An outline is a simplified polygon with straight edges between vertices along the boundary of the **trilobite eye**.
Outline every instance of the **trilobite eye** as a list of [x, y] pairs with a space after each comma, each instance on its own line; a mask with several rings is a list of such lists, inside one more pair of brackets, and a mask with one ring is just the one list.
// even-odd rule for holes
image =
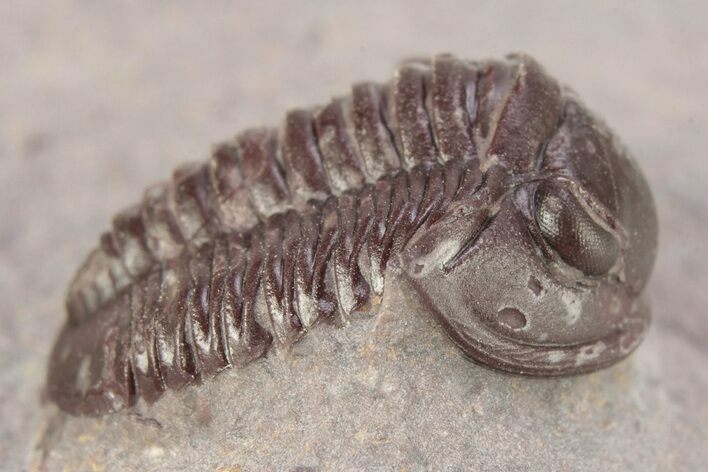
[[535, 218], [545, 240], [558, 255], [567, 263], [588, 275], [598, 276], [608, 273], [620, 255], [620, 248], [618, 240], [609, 232], [603, 228], [589, 215], [587, 210], [580, 204], [574, 195], [556, 182], [547, 181], [539, 185], [535, 197]]

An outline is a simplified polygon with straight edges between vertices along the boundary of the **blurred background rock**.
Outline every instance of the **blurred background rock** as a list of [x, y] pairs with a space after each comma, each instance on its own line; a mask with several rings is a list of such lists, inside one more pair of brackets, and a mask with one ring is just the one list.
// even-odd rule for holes
[[[708, 239], [708, 8], [704, 2], [550, 2], [433, 1], [273, 2], [112, 2], [7, 0], [0, 3], [0, 419], [0, 467], [7, 471], [29, 467], [54, 469], [244, 467], [265, 464], [275, 467], [316, 466], [326, 468], [392, 466], [414, 470], [458, 466], [513, 469], [697, 470], [708, 465], [708, 259], [705, 246]], [[63, 294], [72, 274], [116, 211], [136, 201], [147, 184], [167, 178], [178, 163], [207, 158], [210, 145], [249, 125], [275, 124], [287, 108], [326, 102], [332, 95], [346, 93], [354, 80], [386, 80], [402, 57], [447, 52], [469, 58], [494, 57], [519, 49], [534, 55], [557, 78], [572, 86], [614, 128], [638, 158], [652, 186], [661, 218], [661, 247], [650, 287], [655, 323], [646, 342], [630, 360], [606, 372], [578, 378], [542, 381], [506, 377], [461, 361], [432, 326], [410, 314], [398, 328], [385, 332], [370, 357], [354, 355], [366, 344], [370, 320], [363, 320], [348, 334], [313, 338], [300, 352], [324, 352], [336, 336], [346, 336], [345, 353], [330, 346], [347, 369], [301, 374], [269, 360], [253, 371], [254, 379], [273, 368], [282, 379], [267, 384], [273, 389], [308, 385], [326, 400], [320, 417], [276, 415], [298, 402], [277, 396], [252, 407], [271, 411], [239, 425], [225, 414], [201, 429], [195, 415], [185, 413], [157, 433], [127, 414], [100, 420], [70, 421], [48, 447], [53, 452], [41, 458], [32, 452], [47, 420], [39, 408], [46, 357], [63, 318]], [[362, 376], [353, 398], [382, 402], [378, 409], [326, 388], [368, 365], [378, 366], [389, 384]], [[169, 400], [155, 415], [226, 392], [243, 380], [231, 372], [206, 390]], [[429, 329], [436, 342], [422, 349], [395, 349], [395, 362], [383, 354], [400, 339], [420, 342], [420, 329]], [[239, 429], [262, 437], [257, 449], [252, 442], [221, 437]], [[412, 368], [423, 379], [448, 380], [440, 393], [429, 382], [409, 383]], [[359, 414], [356, 429], [336, 426]]]

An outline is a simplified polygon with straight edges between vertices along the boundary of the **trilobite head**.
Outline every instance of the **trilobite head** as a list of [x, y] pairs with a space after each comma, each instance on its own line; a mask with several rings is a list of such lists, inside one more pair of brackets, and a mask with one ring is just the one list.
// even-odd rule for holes
[[657, 222], [652, 196], [638, 168], [609, 130], [572, 97], [565, 100], [563, 121], [548, 142], [532, 173], [520, 175], [508, 170], [502, 194], [488, 210], [489, 216], [470, 226], [452, 216], [437, 222], [412, 242], [403, 260], [407, 278], [456, 343], [473, 359], [494, 367], [522, 374], [551, 375], [587, 372], [613, 364], [636, 348], [649, 324], [649, 310], [641, 295], [654, 263], [657, 241]]

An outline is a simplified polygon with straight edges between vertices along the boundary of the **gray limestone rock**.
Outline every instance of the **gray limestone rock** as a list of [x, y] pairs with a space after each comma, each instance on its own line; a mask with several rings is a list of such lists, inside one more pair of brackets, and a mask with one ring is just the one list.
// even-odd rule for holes
[[376, 313], [361, 314], [346, 327], [319, 326], [290, 351], [272, 354], [242, 369], [225, 371], [214, 380], [167, 395], [151, 407], [141, 403], [135, 410], [98, 418], [76, 418], [49, 408], [33, 463], [35, 469], [64, 470], [293, 470], [299, 467], [329, 470], [555, 470], [668, 470], [701, 466], [701, 437], [707, 429], [690, 416], [705, 401], [690, 388], [697, 382], [708, 388], [708, 371], [698, 368], [690, 375], [675, 375], [672, 386], [661, 382], [673, 365], [686, 364], [697, 354], [698, 349], [665, 330], [655, 330], [636, 355], [612, 368], [591, 375], [556, 379], [529, 378], [502, 374], [468, 362], [433, 320], [423, 315], [416, 301], [409, 298], [409, 290], [394, 282]]

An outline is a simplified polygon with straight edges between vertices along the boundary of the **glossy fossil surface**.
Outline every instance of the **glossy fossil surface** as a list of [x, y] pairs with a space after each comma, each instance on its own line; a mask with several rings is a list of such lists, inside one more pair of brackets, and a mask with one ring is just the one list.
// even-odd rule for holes
[[656, 219], [651, 195], [635, 163], [605, 125], [527, 56], [512, 56], [502, 61], [463, 61], [447, 55], [404, 64], [388, 85], [356, 84], [350, 94], [323, 107], [289, 112], [280, 129], [250, 129], [217, 148], [208, 163], [179, 168], [171, 182], [148, 189], [141, 204], [122, 212], [78, 273], [67, 297], [68, 322], [60, 335], [49, 368], [48, 395], [69, 413], [99, 414], [131, 405], [139, 398], [154, 402], [167, 389], [175, 389], [263, 356], [274, 345], [287, 348], [322, 321], [344, 326], [353, 312], [370, 309], [384, 292], [386, 275], [396, 271], [467, 356], [486, 365], [517, 373], [551, 375], [586, 372], [614, 363], [635, 349], [648, 325], [648, 310], [640, 295], [652, 268], [656, 244]]

